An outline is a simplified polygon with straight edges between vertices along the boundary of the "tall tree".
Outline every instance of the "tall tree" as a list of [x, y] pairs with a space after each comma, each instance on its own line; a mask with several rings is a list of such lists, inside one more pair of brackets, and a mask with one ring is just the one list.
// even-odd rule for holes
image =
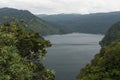
[[41, 37], [40, 37], [38, 33], [31, 32], [27, 31], [25, 27], [24, 28], [20, 26], [24, 26], [21, 24], [14, 22], [9, 23], [7, 22], [1, 25], [0, 26], [0, 80], [54, 80], [55, 78], [54, 72], [45, 68], [45, 67], [41, 62], [45, 55], [47, 51], [46, 52], [46, 48], [51, 46], [50, 42], [46, 40], [45, 40]]

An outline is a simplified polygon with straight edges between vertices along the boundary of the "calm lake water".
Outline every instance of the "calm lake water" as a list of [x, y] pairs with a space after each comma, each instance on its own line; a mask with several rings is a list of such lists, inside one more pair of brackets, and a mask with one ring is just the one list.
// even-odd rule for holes
[[50, 40], [52, 44], [53, 44], [51, 48], [48, 49], [48, 54], [47, 52], [46, 58], [44, 62], [45, 66], [47, 66], [47, 68], [52, 69], [56, 72], [56, 80], [75, 80], [75, 79], [79, 72], [81, 68], [85, 66], [85, 64], [89, 63], [92, 58], [93, 58], [95, 54], [99, 52], [100, 49], [99, 42], [103, 37], [103, 35], [84, 34], [82, 33], [71, 33], [73, 34], [57, 35], [46, 36], [45, 39]]

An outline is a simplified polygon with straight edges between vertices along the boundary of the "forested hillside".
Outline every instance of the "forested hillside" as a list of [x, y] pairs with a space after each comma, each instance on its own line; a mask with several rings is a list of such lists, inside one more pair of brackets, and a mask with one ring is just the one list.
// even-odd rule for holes
[[120, 22], [116, 23], [113, 25], [111, 27], [107, 32], [104, 38], [103, 39], [100, 43], [101, 46], [103, 47], [108, 45], [113, 41], [120, 39]]
[[105, 34], [105, 33], [109, 28], [110, 26], [116, 22], [120, 21], [120, 12], [112, 12], [108, 13], [102, 13], [86, 14], [82, 15], [80, 14], [64, 14], [48, 15], [37, 15], [41, 18], [51, 24], [56, 28], [56, 27], [60, 29], [63, 29], [61, 30], [65, 33], [75, 32], [90, 33], [101, 34]]
[[24, 27], [22, 29], [16, 22], [13, 22], [9, 23], [5, 23], [0, 25], [0, 80], [54, 80], [55, 78], [54, 73], [46, 68], [42, 63], [42, 59], [43, 59], [46, 53], [46, 48], [51, 46], [50, 42], [45, 40], [41, 37], [40, 37], [38, 33], [31, 32], [27, 31]]
[[32, 31], [40, 33], [41, 35], [56, 34], [60, 32], [57, 28], [53, 28], [53, 27], [43, 20], [37, 17], [30, 12], [26, 10], [20, 10], [9, 8], [1, 8], [0, 11], [0, 23], [1, 23], [7, 20], [10, 21], [12, 21], [13, 18], [15, 18], [19, 20], [20, 21], [24, 21], [25, 23], [26, 24], [27, 24], [29, 30], [33, 30]]
[[77, 75], [77, 80], [119, 80], [120, 78], [120, 22], [119, 22], [115, 24], [108, 30], [108, 31], [103, 39], [100, 44], [101, 44], [102, 47], [99, 54], [96, 54], [94, 58], [91, 62], [92, 63], [87, 64], [84, 68], [82, 68], [78, 76]]
[[111, 44], [105, 48], [102, 48], [99, 54], [95, 55], [94, 59], [92, 60], [90, 64], [88, 64], [83, 68], [81, 69], [80, 73], [77, 77], [77, 80], [119, 80], [120, 78], [120, 52], [119, 54], [120, 50], [120, 40], [116, 41]]

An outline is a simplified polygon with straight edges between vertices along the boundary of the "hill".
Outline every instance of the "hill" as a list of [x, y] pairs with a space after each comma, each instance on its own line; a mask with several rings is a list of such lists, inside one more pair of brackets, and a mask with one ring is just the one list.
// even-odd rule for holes
[[49, 23], [50, 24], [57, 28], [62, 29], [62, 31], [66, 33], [73, 32], [77, 32], [88, 33], [101, 34], [105, 34], [105, 33], [109, 28], [111, 25], [119, 21], [120, 21], [120, 12], [112, 12], [108, 13], [101, 13], [87, 14], [81, 15], [83, 14], [64, 14], [48, 15], [36, 15], [38, 16]]
[[40, 33], [42, 35], [55, 34], [59, 33], [59, 30], [55, 28], [54, 28], [46, 22], [43, 20], [37, 17], [30, 12], [26, 10], [19, 10], [11, 8], [1, 8], [0, 11], [0, 22], [1, 24], [4, 20], [4, 18], [7, 18], [8, 21], [11, 21], [13, 17], [14, 17], [19, 20], [24, 20], [25, 23], [29, 26], [28, 29], [33, 31], [36, 32]]
[[105, 36], [101, 42], [100, 43], [102, 47], [99, 54], [96, 54], [94, 58], [91, 62], [92, 63], [87, 64], [84, 68], [82, 68], [78, 76], [77, 75], [77, 80], [119, 80], [120, 78], [120, 22], [119, 22], [117, 23], [116, 23], [110, 27], [110, 28], [107, 32]]
[[120, 39], [120, 22], [118, 22], [113, 25], [111, 27], [107, 32], [105, 36], [100, 43], [101, 46], [103, 47], [108, 45], [113, 41]]
[[90, 64], [88, 64], [83, 68], [81, 69], [80, 73], [77, 77], [77, 80], [119, 80], [120, 78], [120, 52], [119, 54], [120, 50], [120, 40], [116, 41], [111, 44], [105, 48], [102, 48], [99, 54], [97, 54], [93, 60], [92, 60]]

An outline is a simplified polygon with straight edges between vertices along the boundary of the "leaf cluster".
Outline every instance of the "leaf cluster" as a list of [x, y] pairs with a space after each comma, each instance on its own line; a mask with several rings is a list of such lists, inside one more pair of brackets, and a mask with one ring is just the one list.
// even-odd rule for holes
[[12, 22], [10, 23], [7, 22], [1, 25], [0, 26], [0, 80], [54, 80], [55, 76], [54, 77], [54, 72], [51, 71], [45, 68], [46, 67], [42, 64], [42, 60], [47, 52], [46, 49], [47, 48], [51, 46], [50, 42], [46, 40], [45, 40], [41, 37], [40, 37], [38, 33], [31, 32], [27, 31], [25, 27], [20, 27], [23, 26], [15, 22]]

